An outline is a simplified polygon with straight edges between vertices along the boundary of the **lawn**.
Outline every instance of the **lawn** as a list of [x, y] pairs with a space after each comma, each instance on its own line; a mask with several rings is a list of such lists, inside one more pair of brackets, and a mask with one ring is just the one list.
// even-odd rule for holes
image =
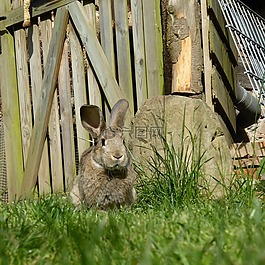
[[84, 208], [75, 209], [65, 197], [57, 195], [55, 196], [43, 197], [36, 201], [27, 201], [11, 204], [4, 204], [0, 206], [1, 211], [0, 220], [0, 264], [248, 264], [265, 264], [265, 243], [264, 222], [265, 216], [262, 204], [259, 200], [253, 198], [253, 203], [248, 205], [239, 202], [229, 203], [225, 201], [206, 201], [202, 200], [179, 207], [162, 206], [158, 208], [136, 204], [130, 209], [122, 209], [104, 212]]
[[183, 152], [177, 153], [168, 144], [165, 149], [165, 157], [155, 151], [148, 177], [145, 170], [141, 167], [137, 166], [138, 177], [137, 186], [138, 200], [131, 208], [115, 209], [111, 211], [105, 212], [94, 209], [88, 209], [83, 205], [79, 208], [74, 208], [67, 195], [63, 194], [44, 196], [34, 200], [28, 200], [11, 203], [0, 203], [0, 264], [90, 264], [181, 264], [185, 265], [214, 264], [220, 265], [239, 264], [253, 265], [265, 264], [265, 223], [264, 200], [261, 196], [263, 187], [256, 185], [251, 178], [247, 177], [243, 179], [234, 178], [231, 182], [223, 199], [215, 200], [203, 190], [202, 196], [199, 182], [201, 165], [196, 162], [203, 159], [194, 159]]

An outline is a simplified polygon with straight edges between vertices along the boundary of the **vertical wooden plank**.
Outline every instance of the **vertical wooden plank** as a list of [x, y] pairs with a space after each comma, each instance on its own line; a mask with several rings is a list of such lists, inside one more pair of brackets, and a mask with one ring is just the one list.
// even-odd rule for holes
[[212, 63], [210, 57], [209, 35], [209, 17], [207, 9], [207, 0], [201, 0], [201, 6], [202, 26], [202, 42], [203, 52], [204, 72], [204, 85], [206, 102], [209, 107], [213, 110], [214, 108], [212, 100], [212, 90], [211, 83], [212, 67]]
[[[32, 125], [31, 103], [30, 96], [29, 78], [27, 57], [28, 53], [27, 50], [25, 30], [23, 29], [19, 29], [14, 32], [15, 47], [16, 61], [17, 72], [18, 90], [19, 95], [20, 115], [20, 121], [22, 136], [23, 158], [25, 164], [26, 162], [28, 150], [30, 144], [30, 140]], [[13, 0], [13, 8], [20, 7], [23, 3], [19, 0]]]
[[54, 96], [61, 58], [65, 36], [66, 29], [69, 16], [68, 15], [67, 8], [63, 7], [58, 9], [56, 13], [55, 24], [47, 58], [47, 61], [45, 65], [44, 74], [38, 107], [36, 112], [34, 125], [32, 133], [31, 141], [27, 160], [24, 175], [21, 192], [22, 197], [28, 197], [31, 193], [36, 184], [37, 176], [47, 129], [52, 103]]
[[[2, 103], [3, 120], [4, 126], [5, 140], [6, 162], [7, 172], [8, 194], [9, 201], [13, 201], [19, 196], [23, 178], [23, 163], [22, 148], [21, 135], [19, 109], [16, 69], [15, 61], [14, 42], [12, 35], [8, 30], [1, 31], [1, 48], [2, 52], [0, 55], [0, 84]], [[1, 0], [0, 11], [3, 14], [11, 9], [10, 0]]]
[[148, 89], [148, 98], [150, 98], [158, 95], [163, 94], [164, 90], [163, 73], [163, 62], [162, 31], [160, 11], [160, 0], [156, 0], [150, 1], [143, 0], [144, 27], [145, 39], [146, 64], [147, 79]]
[[69, 45], [67, 40], [64, 45], [60, 69], [58, 79], [58, 84], [60, 104], [61, 122], [62, 135], [63, 153], [64, 170], [65, 176], [65, 180], [66, 190], [69, 190], [70, 186], [71, 185], [76, 174], [75, 159], [75, 155], [74, 136], [73, 127], [72, 106], [70, 78], [69, 60], [68, 53], [69, 49]]
[[114, 43], [113, 30], [113, 22], [111, 1], [109, 0], [99, 0], [99, 5], [100, 25], [100, 39], [102, 47], [103, 50], [109, 63], [111, 69], [114, 76], [116, 76], [115, 59]]
[[[32, 91], [33, 113], [35, 119], [37, 108], [37, 103], [40, 97], [42, 78], [41, 54], [40, 51], [41, 50], [40, 43], [40, 35], [39, 28], [37, 24], [33, 23], [33, 24], [28, 30], [28, 41], [29, 57], [30, 69], [31, 87]], [[38, 179], [39, 193], [41, 194], [50, 193], [51, 191], [50, 174], [50, 170], [48, 152], [48, 143], [46, 138], [45, 141], [38, 174]]]
[[81, 122], [80, 113], [79, 114], [80, 109], [83, 104], [87, 104], [87, 99], [86, 82], [84, 62], [84, 54], [81, 45], [74, 29], [70, 22], [69, 29], [69, 33], [71, 52], [72, 74], [72, 81], [74, 93], [75, 110], [75, 114], [77, 134], [78, 140], [77, 138], [78, 147], [79, 161], [81, 156], [85, 149], [89, 148], [89, 134], [83, 127]]
[[[97, 81], [94, 75], [94, 73], [91, 65], [89, 61], [87, 64], [87, 74], [88, 92], [89, 104], [91, 104], [96, 105], [101, 107], [102, 104], [101, 95]], [[91, 25], [91, 27], [94, 31], [96, 34], [96, 15], [95, 4], [93, 3], [87, 3], [89, 4], [85, 4], [84, 7], [86, 11], [88, 20]], [[111, 40], [110, 43], [112, 43]], [[103, 22], [105, 19], [104, 17], [104, 19]]]
[[135, 76], [136, 82], [137, 104], [138, 109], [144, 102], [147, 98], [147, 90], [146, 69], [145, 52], [144, 33], [143, 28], [144, 30], [143, 19], [142, 0], [131, 0], [132, 22], [133, 39], [134, 51], [134, 56]]
[[132, 78], [131, 66], [130, 49], [129, 32], [128, 23], [128, 12], [127, 1], [114, 0], [115, 25], [116, 39], [117, 61], [118, 75], [118, 79], [119, 85], [124, 92], [128, 101], [130, 105], [131, 112], [134, 113], [134, 104], [133, 97]]
[[[51, 175], [52, 187], [52, 192], [57, 192], [62, 191], [64, 187], [63, 182], [62, 153], [60, 133], [59, 114], [57, 91], [56, 89], [55, 92], [50, 115], [48, 130], [50, 150]], [[52, 34], [52, 23], [51, 19], [46, 19], [41, 22], [41, 37], [42, 43], [43, 57], [44, 65], [46, 65], [49, 48], [50, 43]]]
[[[99, 0], [99, 8], [100, 30], [100, 40], [102, 48], [109, 63], [113, 75], [116, 79], [116, 61], [115, 57], [114, 38], [114, 25], [113, 0]], [[104, 107], [105, 105], [105, 114], [106, 120], [108, 120], [110, 115], [110, 110], [109, 112], [107, 102], [104, 102], [104, 98], [102, 104]]]

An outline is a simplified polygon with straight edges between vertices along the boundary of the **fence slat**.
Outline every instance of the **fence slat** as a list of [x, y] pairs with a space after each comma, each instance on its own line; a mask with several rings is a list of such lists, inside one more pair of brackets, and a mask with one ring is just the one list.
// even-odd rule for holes
[[150, 98], [158, 95], [163, 94], [164, 90], [163, 75], [162, 40], [162, 34], [160, 10], [159, 6], [160, 4], [160, 0], [155, 0], [149, 1], [143, 0], [144, 27], [145, 36], [146, 66], [147, 73], [148, 93], [148, 98]]
[[90, 60], [96, 73], [102, 88], [109, 103], [112, 107], [120, 98], [124, 98], [124, 94], [118, 85], [112, 73], [111, 69], [104, 53], [100, 45], [96, 35], [88, 21], [84, 13], [82, 5], [78, 2], [74, 2], [68, 6], [70, 14], [73, 20], [75, 26], [85, 47], [88, 54]]
[[[32, 93], [33, 109], [34, 119], [36, 115], [37, 105], [38, 100], [40, 97], [41, 86], [42, 80], [42, 73], [40, 47], [40, 38], [39, 29], [38, 25], [34, 24], [28, 30], [29, 37], [28, 39], [29, 55], [30, 71], [31, 85]], [[46, 138], [44, 145], [40, 165], [38, 173], [38, 178], [39, 194], [45, 194], [51, 191], [50, 174], [50, 170], [48, 152], [48, 143]]]
[[[20, 126], [19, 107], [17, 85], [15, 58], [14, 49], [14, 41], [12, 35], [9, 31], [5, 30], [5, 34], [1, 35], [1, 46], [2, 52], [0, 55], [0, 61], [5, 62], [0, 64], [1, 95], [5, 138], [6, 163], [7, 171], [8, 193], [9, 202], [15, 200], [19, 195], [22, 183], [23, 175], [23, 161], [22, 152], [21, 133]], [[9, 0], [1, 0], [0, 11], [3, 14], [11, 8]]]
[[212, 63], [209, 52], [210, 47], [209, 46], [209, 22], [210, 24], [209, 16], [207, 10], [207, 0], [202, 0], [201, 3], [201, 7], [202, 27], [202, 37], [203, 57], [203, 62], [204, 70], [203, 68], [204, 79], [204, 83], [205, 97], [207, 105], [213, 110], [214, 108], [212, 100], [212, 92], [211, 81]]
[[27, 59], [27, 55], [26, 38], [24, 30], [18, 30], [14, 32], [15, 45], [16, 57], [17, 77], [18, 83], [19, 101], [20, 109], [20, 118], [22, 137], [23, 157], [24, 163], [26, 162], [28, 150], [30, 144], [30, 140], [32, 125], [31, 107], [30, 94], [29, 82], [28, 75], [29, 77], [28, 70]]
[[37, 110], [36, 114], [35, 123], [33, 128], [30, 146], [24, 174], [21, 192], [22, 197], [26, 197], [30, 195], [32, 190], [36, 184], [38, 170], [39, 166], [49, 119], [53, 97], [56, 86], [56, 84], [64, 42], [66, 29], [69, 16], [66, 8], [62, 7], [57, 10], [54, 29], [45, 67], [44, 76], [42, 84], [40, 103]]
[[135, 78], [137, 98], [137, 107], [139, 108], [144, 102], [147, 98], [147, 87], [146, 72], [145, 49], [143, 23], [142, 0], [131, 0], [132, 22], [133, 39], [134, 51], [134, 60], [135, 74]]
[[127, 1], [123, 1], [115, 0], [114, 3], [115, 21], [116, 41], [117, 59], [118, 75], [119, 85], [124, 92], [125, 95], [130, 104], [130, 108], [132, 113], [134, 113], [133, 89], [132, 84], [132, 74], [131, 67], [130, 48], [129, 33], [128, 22], [128, 14]]
[[[59, 117], [58, 103], [57, 90], [55, 90], [54, 98], [53, 99], [49, 121], [48, 131], [50, 151], [51, 174], [52, 184], [52, 191], [54, 192], [63, 191], [63, 176], [61, 144], [60, 132]], [[44, 65], [46, 65], [49, 48], [52, 36], [52, 23], [51, 19], [46, 19], [43, 21], [41, 21], [41, 35], [42, 43], [43, 57]]]
[[75, 112], [76, 122], [77, 138], [79, 159], [80, 161], [81, 156], [85, 149], [89, 148], [89, 142], [86, 140], [89, 140], [89, 134], [83, 127], [81, 123], [81, 119], [79, 113], [80, 108], [83, 104], [87, 104], [86, 82], [84, 62], [84, 56], [83, 51], [78, 38], [71, 22], [69, 28], [70, 44], [71, 50], [72, 76], [73, 88], [74, 92]]
[[99, 14], [100, 18], [104, 18], [105, 19], [100, 19], [100, 39], [102, 48], [105, 54], [111, 68], [113, 75], [116, 76], [115, 57], [114, 47], [113, 28], [113, 23], [111, 1], [107, 0], [101, 0], [99, 3]]
[[61, 122], [62, 135], [63, 151], [63, 157], [65, 177], [65, 182], [66, 190], [69, 190], [71, 184], [76, 173], [75, 160], [74, 134], [73, 129], [73, 119], [72, 115], [71, 94], [69, 59], [68, 54], [69, 46], [67, 42], [65, 42], [64, 47], [58, 79], [58, 84], [60, 104]]
[[[22, 139], [23, 157], [24, 163], [26, 162], [27, 156], [30, 140], [32, 125], [31, 106], [30, 95], [29, 78], [28, 80], [29, 73], [28, 75], [27, 54], [26, 37], [24, 29], [19, 29], [14, 32], [15, 47], [16, 63], [17, 71], [18, 91], [19, 95], [20, 115], [20, 123], [22, 135], [21, 134]], [[13, 0], [13, 8], [21, 6], [21, 0]]]
[[[89, 61], [88, 60], [87, 67], [87, 76], [88, 88], [88, 92], [89, 104], [100, 106], [102, 105], [101, 96], [97, 81], [94, 75], [94, 74], [93, 70]], [[90, 23], [95, 33], [96, 33], [96, 13], [95, 6], [93, 3], [89, 3], [84, 6], [84, 7], [87, 13], [88, 20]]]

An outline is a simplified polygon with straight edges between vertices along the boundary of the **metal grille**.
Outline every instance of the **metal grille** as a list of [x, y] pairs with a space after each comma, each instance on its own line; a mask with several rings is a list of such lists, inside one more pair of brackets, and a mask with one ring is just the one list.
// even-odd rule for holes
[[[243, 65], [252, 87], [257, 97], [259, 98], [262, 105], [265, 106], [265, 90], [264, 86], [265, 74], [265, 20], [244, 4], [238, 0], [219, 0], [220, 5], [226, 21], [228, 27], [232, 35], [233, 39], [236, 44]], [[264, 117], [264, 110], [263, 115]]]

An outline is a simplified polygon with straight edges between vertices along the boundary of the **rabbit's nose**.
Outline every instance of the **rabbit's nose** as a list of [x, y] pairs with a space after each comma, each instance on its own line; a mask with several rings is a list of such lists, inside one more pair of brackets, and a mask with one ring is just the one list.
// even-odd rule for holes
[[111, 156], [114, 158], [112, 159], [116, 160], [120, 160], [125, 156], [122, 154], [115, 154]]

